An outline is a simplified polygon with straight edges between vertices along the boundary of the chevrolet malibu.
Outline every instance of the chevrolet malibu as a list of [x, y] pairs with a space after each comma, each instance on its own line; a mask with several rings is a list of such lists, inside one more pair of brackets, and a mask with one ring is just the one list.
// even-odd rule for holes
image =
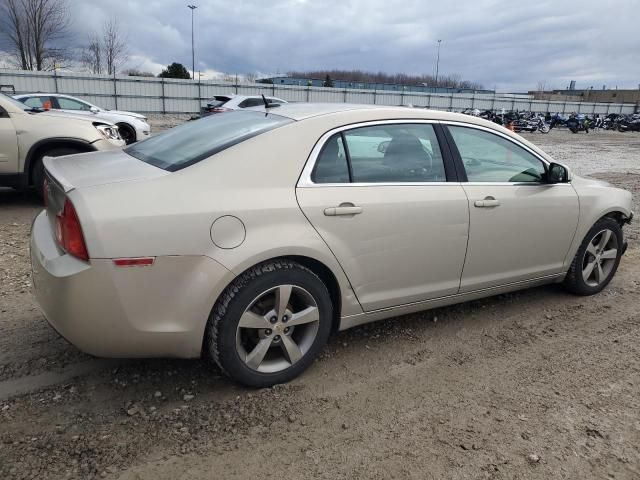
[[633, 218], [630, 193], [596, 180], [580, 178], [523, 138], [493, 123], [465, 115], [415, 109], [349, 105], [292, 104], [230, 112], [188, 123], [120, 151], [100, 152], [45, 159], [47, 208], [33, 221], [31, 255], [35, 293], [47, 320], [63, 336], [86, 353], [110, 357], [208, 357], [234, 380], [249, 386], [267, 386], [291, 380], [305, 370], [319, 354], [331, 332], [390, 317], [548, 283], [560, 283], [577, 295], [597, 294], [611, 281], [627, 245], [621, 228]]

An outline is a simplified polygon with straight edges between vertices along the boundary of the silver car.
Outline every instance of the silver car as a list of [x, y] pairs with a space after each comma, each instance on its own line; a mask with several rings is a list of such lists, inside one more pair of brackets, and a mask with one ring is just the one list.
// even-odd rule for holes
[[61, 94], [34, 93], [30, 94], [20, 94], [13, 97], [32, 108], [39, 108], [45, 110], [59, 110], [80, 115], [84, 115], [97, 120], [104, 120], [116, 124], [118, 127], [120, 135], [127, 145], [148, 138], [151, 133], [151, 129], [146, 117], [138, 113], [105, 109], [78, 98], [69, 95]]
[[548, 283], [559, 283], [578, 295], [596, 294], [611, 281], [626, 247], [622, 227], [632, 219], [630, 193], [599, 181], [577, 177], [530, 142], [494, 123], [462, 114], [379, 106], [291, 104], [274, 109], [256, 108], [212, 116], [185, 124], [121, 151], [85, 154], [46, 161], [48, 205], [32, 225], [31, 252], [36, 296], [50, 324], [77, 347], [93, 355], [113, 357], [210, 357], [234, 380], [250, 386], [265, 386], [288, 381], [303, 372], [321, 351], [331, 332], [382, 319]]

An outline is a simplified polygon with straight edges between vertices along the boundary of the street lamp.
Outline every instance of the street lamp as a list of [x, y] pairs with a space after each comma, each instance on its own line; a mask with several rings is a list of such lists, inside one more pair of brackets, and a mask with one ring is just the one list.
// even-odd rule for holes
[[194, 42], [194, 10], [198, 7], [195, 5], [188, 5], [188, 8], [191, 9], [192, 31], [192, 79], [196, 80], [195, 79], [195, 63]]
[[440, 48], [442, 40], [440, 39], [436, 42], [438, 42], [437, 54], [436, 71], [435, 79], [435, 83], [436, 89], [438, 86], [438, 82], [439, 66], [440, 52]]

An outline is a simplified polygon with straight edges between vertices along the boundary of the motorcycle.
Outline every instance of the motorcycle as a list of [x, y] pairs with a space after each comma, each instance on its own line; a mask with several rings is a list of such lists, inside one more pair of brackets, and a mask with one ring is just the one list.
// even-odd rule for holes
[[625, 119], [618, 123], [618, 132], [624, 132], [631, 131], [640, 132], [640, 118], [635, 119]]
[[580, 119], [577, 115], [573, 115], [567, 120], [566, 124], [567, 128], [574, 134], [584, 130], [587, 134], [589, 130], [593, 128], [593, 121], [588, 118]]

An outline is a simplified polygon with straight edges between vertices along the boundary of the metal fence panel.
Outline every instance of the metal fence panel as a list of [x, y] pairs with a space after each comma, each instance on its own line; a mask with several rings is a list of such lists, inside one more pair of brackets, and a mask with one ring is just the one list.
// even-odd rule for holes
[[74, 95], [106, 108], [113, 108], [152, 113], [170, 112], [175, 113], [197, 113], [206, 100], [216, 95], [240, 94], [276, 96], [292, 102], [318, 102], [376, 104], [385, 105], [411, 105], [435, 109], [460, 111], [471, 108], [483, 110], [531, 110], [537, 112], [566, 113], [577, 112], [589, 114], [632, 113], [639, 109], [637, 104], [596, 104], [592, 103], [532, 100], [509, 94], [448, 94], [380, 91], [264, 84], [254, 84], [243, 82], [226, 82], [218, 80], [196, 82], [189, 80], [165, 79], [140, 77], [96, 75], [77, 73], [20, 71], [0, 69], [0, 84], [14, 85], [17, 93], [47, 92]]

